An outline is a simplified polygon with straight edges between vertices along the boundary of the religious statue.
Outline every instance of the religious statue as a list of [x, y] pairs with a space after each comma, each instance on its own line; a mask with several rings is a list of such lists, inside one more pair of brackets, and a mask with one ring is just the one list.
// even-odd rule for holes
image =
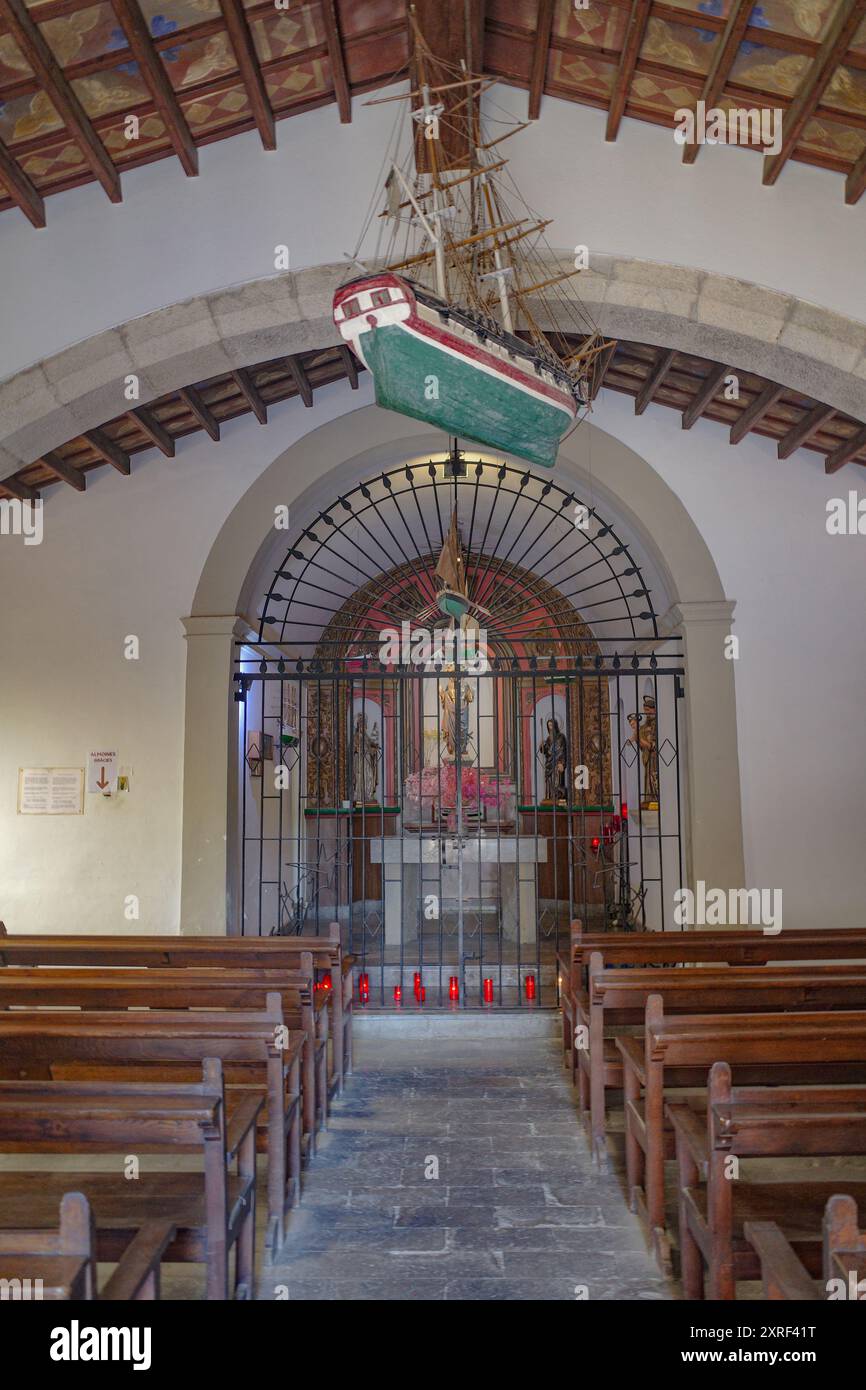
[[554, 717], [547, 720], [547, 736], [540, 746], [538, 756], [543, 758], [545, 791], [544, 798], [545, 802], [567, 802], [567, 793], [566, 776], [568, 764], [568, 746], [565, 734], [561, 732], [558, 722]]
[[358, 713], [356, 717], [353, 738], [352, 761], [354, 797], [356, 803], [366, 805], [375, 803], [378, 782], [380, 746], [378, 738], [378, 725], [369, 732], [365, 713]]
[[455, 759], [459, 753], [461, 758], [467, 756], [471, 739], [469, 724], [469, 708], [474, 698], [468, 681], [462, 682], [461, 709], [457, 709], [456, 681], [453, 674], [448, 681], [440, 684], [439, 696], [442, 712], [442, 728], [447, 752], [450, 758]]
[[605, 776], [607, 761], [607, 744], [603, 731], [596, 725], [587, 729], [584, 734], [584, 756], [589, 775], [589, 783], [587, 799], [590, 805], [601, 806], [608, 800], [605, 790]]
[[627, 717], [632, 729], [630, 740], [639, 749], [643, 766], [643, 794], [640, 805], [642, 810], [659, 810], [659, 770], [657, 746], [657, 721], [655, 696], [645, 695], [643, 699], [643, 713], [633, 713]]

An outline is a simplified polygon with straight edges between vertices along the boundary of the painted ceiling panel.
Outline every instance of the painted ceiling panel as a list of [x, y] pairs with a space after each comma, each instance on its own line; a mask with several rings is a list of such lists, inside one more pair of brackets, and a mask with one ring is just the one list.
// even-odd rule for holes
[[857, 161], [866, 146], [866, 131], [823, 119], [819, 116], [807, 124], [802, 139], [803, 147], [815, 153], [827, 155], [849, 162]]
[[33, 95], [16, 98], [3, 104], [0, 110], [0, 140], [10, 146], [62, 129], [63, 122], [47, 95], [40, 90]]
[[741, 49], [733, 66], [729, 81], [736, 85], [755, 88], [762, 91], [787, 97], [795, 95], [811, 63], [811, 59], [803, 55], [757, 45], [748, 45], [749, 51], [745, 52]]
[[0, 35], [0, 88], [30, 75], [32, 70], [15, 42], [8, 34]]
[[848, 111], [866, 116], [866, 72], [846, 67], [840, 67], [835, 72], [823, 95], [821, 106]]
[[58, 18], [47, 20], [40, 26], [42, 34], [60, 64], [65, 67], [99, 57], [113, 50], [127, 46], [125, 37], [120, 29], [112, 8], [108, 3], [101, 3]]
[[603, 3], [594, 3], [586, 9], [575, 9], [567, 3], [558, 7], [555, 15], [553, 29], [553, 41], [562, 40], [613, 50], [620, 49], [628, 18], [627, 12], [614, 5]]
[[132, 161], [160, 149], [170, 152], [172, 148], [162, 119], [155, 113], [141, 119], [138, 140], [129, 140], [126, 135], [124, 121], [101, 131], [101, 136], [112, 158], [121, 166], [126, 162]]
[[147, 20], [152, 35], [157, 38], [193, 27], [211, 19], [218, 18], [221, 12], [218, 0], [139, 0], [141, 10]]
[[124, 68], [73, 80], [72, 86], [86, 113], [93, 119], [120, 111], [128, 111], [150, 101], [150, 93], [138, 70], [130, 65]]
[[749, 21], [752, 26], [766, 28], [770, 30], [819, 42], [823, 39], [831, 21], [836, 0], [762, 0], [753, 10]]
[[706, 74], [712, 61], [714, 47], [719, 41], [719, 36], [713, 31], [703, 31], [651, 17], [649, 21], [640, 57], [645, 61], [651, 61], [687, 71]]
[[193, 133], [199, 132], [242, 121], [251, 115], [248, 98], [242, 85], [238, 84], [225, 91], [201, 95], [181, 102], [182, 108]]
[[555, 51], [552, 56], [552, 62], [549, 76], [552, 83], [561, 84], [598, 97], [609, 97], [616, 74], [616, 66], [597, 59], [590, 55], [577, 55], [570, 53], [561, 53]]
[[206, 38], [195, 40], [183, 46], [169, 70], [170, 79], [176, 91], [219, 78], [237, 70], [237, 62], [227, 33], [223, 30]]
[[289, 12], [276, 11], [251, 20], [251, 27], [257, 53], [263, 63], [286, 55], [302, 52], [325, 43], [325, 35], [318, 6], [304, 5]]

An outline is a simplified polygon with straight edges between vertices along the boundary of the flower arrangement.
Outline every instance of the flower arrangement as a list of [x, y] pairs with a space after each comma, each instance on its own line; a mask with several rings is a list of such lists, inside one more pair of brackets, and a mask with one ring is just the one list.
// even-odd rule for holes
[[[405, 781], [405, 800], [417, 807], [420, 802], [439, 802], [442, 807], [451, 808], [456, 807], [457, 793], [457, 772], [454, 764], [444, 764], [439, 767], [427, 767], [420, 773], [409, 774]], [[461, 770], [462, 805], [467, 809], [484, 807], [500, 809], [513, 795], [513, 784], [509, 778], [483, 772], [473, 767], [466, 767]]]

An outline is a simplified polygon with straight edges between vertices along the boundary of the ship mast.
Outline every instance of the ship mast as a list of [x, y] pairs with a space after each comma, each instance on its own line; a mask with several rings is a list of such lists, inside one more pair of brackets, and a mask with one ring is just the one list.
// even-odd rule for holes
[[443, 299], [448, 300], [448, 285], [444, 249], [444, 233], [443, 222], [447, 211], [443, 202], [437, 150], [439, 118], [444, 109], [443, 104], [433, 105], [427, 77], [423, 43], [418, 42], [420, 37], [413, 9], [412, 20], [415, 31], [418, 72], [423, 103], [413, 114], [414, 119], [423, 125], [419, 138], [425, 140], [428, 148], [433, 209], [431, 216], [435, 232], [434, 243], [437, 292]]
[[386, 184], [387, 206], [381, 214], [391, 235], [385, 265], [396, 274], [406, 271], [434, 290], [441, 301], [476, 318], [481, 336], [494, 329], [489, 319], [497, 319], [506, 333], [530, 340], [541, 362], [569, 375], [579, 402], [588, 406], [597, 360], [611, 349], [577, 299], [558, 288], [580, 272], [553, 264], [543, 233], [549, 223], [535, 214], [503, 169], [509, 160], [497, 158], [499, 144], [527, 127], [524, 122], [487, 140], [482, 127], [481, 98], [494, 80], [472, 72], [466, 58], [446, 60], [435, 56], [419, 23], [414, 4], [408, 5], [412, 37], [412, 78], [408, 94], [378, 98], [366, 104], [408, 100], [412, 105], [414, 167], [394, 156]]

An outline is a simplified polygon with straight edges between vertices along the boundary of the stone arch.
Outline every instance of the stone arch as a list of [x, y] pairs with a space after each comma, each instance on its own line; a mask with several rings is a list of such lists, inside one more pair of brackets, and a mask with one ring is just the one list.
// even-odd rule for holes
[[[331, 319], [331, 296], [346, 269], [343, 264], [319, 266], [254, 281], [162, 308], [85, 340], [31, 366], [0, 384], [0, 478], [7, 475], [118, 414], [118, 384], [128, 372], [139, 376], [142, 405], [167, 392], [253, 363], [336, 343], [339, 339]], [[789, 295], [713, 273], [620, 256], [598, 254], [580, 280], [580, 296], [604, 333], [729, 362], [860, 418], [866, 416], [866, 324]]]
[[[212, 932], [223, 919], [233, 923], [234, 852], [228, 808], [234, 805], [232, 738], [236, 736], [231, 680], [234, 641], [258, 628], [256, 598], [265, 592], [287, 537], [274, 529], [275, 507], [288, 504], [299, 525], [306, 524], [342, 489], [396, 463], [442, 454], [442, 436], [419, 423], [368, 405], [329, 422], [292, 445], [263, 472], [226, 519], [204, 565], [186, 627], [188, 641], [184, 778], [182, 930]], [[589, 422], [564, 443], [554, 475], [604, 510], [640, 556], [644, 572], [657, 587], [656, 608], [663, 616], [660, 652], [667, 637], [681, 637], [688, 673], [685, 685], [685, 738], [687, 746], [686, 831], [688, 877], [723, 887], [742, 886], [744, 870], [733, 669], [722, 651], [735, 604], [725, 595], [712, 555], [684, 505], [644, 458]]]

